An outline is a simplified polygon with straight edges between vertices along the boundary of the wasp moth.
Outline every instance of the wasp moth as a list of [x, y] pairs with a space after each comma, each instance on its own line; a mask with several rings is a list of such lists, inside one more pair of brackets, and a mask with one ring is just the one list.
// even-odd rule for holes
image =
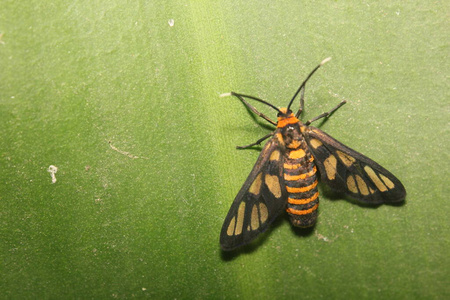
[[[233, 202], [223, 224], [220, 236], [220, 244], [223, 250], [232, 250], [250, 242], [266, 229], [282, 211], [287, 211], [292, 224], [297, 227], [312, 227], [317, 219], [319, 202], [318, 177], [333, 190], [343, 193], [359, 201], [370, 204], [396, 203], [402, 201], [406, 195], [405, 187], [393, 174], [369, 158], [346, 146], [319, 129], [309, 125], [315, 121], [329, 116], [344, 104], [345, 100], [331, 110], [304, 123], [298, 119], [304, 108], [304, 94], [306, 82], [329, 58], [323, 61], [310, 73], [297, 90], [286, 108], [279, 108], [259, 98], [232, 92], [220, 96], [235, 96], [253, 112], [275, 126], [276, 130], [254, 143], [241, 148], [247, 148], [259, 144], [266, 139], [269, 139], [263, 148], [256, 163]], [[278, 111], [276, 123], [247, 102], [245, 98], [265, 104]], [[300, 109], [294, 114], [290, 108], [295, 99], [300, 93]]]

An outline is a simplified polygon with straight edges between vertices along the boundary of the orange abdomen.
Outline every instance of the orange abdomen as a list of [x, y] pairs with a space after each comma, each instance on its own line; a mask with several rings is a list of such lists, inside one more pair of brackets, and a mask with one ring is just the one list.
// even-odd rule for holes
[[317, 217], [317, 210], [319, 203], [319, 195], [317, 187], [318, 182], [316, 174], [317, 169], [314, 163], [314, 159], [308, 149], [306, 144], [303, 139], [297, 149], [287, 149], [284, 159], [284, 179], [288, 195], [287, 212], [289, 213], [291, 222], [294, 226], [301, 227], [309, 227], [315, 224]]

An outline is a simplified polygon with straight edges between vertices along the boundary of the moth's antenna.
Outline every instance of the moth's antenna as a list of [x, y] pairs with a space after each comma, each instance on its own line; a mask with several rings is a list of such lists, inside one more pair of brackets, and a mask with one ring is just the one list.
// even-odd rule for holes
[[324, 64], [331, 60], [331, 57], [327, 57], [329, 58], [324, 59], [319, 65], [314, 68], [303, 82], [298, 89], [289, 103], [288, 107], [287, 108], [289, 111], [290, 107], [297, 96], [304, 87], [306, 83], [315, 72]]
[[278, 112], [281, 113], [280, 109], [268, 102], [262, 99], [252, 96], [242, 94], [234, 92], [230, 92], [232, 93], [225, 93], [220, 95], [219, 97], [235, 96], [241, 99], [241, 101], [244, 100], [240, 98], [246, 98], [258, 101], [259, 102], [265, 104], [269, 106]]

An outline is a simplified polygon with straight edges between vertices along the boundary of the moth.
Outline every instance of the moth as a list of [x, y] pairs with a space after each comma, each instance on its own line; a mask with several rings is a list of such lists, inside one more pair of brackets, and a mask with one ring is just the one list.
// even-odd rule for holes
[[[250, 110], [276, 127], [274, 131], [252, 144], [240, 148], [247, 148], [261, 144], [264, 140], [269, 139], [263, 148], [256, 163], [233, 202], [223, 224], [220, 235], [220, 245], [223, 250], [232, 250], [250, 242], [267, 229], [270, 224], [285, 210], [289, 215], [292, 225], [298, 227], [311, 227], [316, 223], [319, 203], [318, 177], [333, 190], [365, 203], [378, 205], [385, 203], [389, 204], [401, 202], [406, 196], [405, 188], [393, 174], [369, 158], [346, 146], [321, 130], [309, 125], [315, 121], [328, 117], [345, 104], [345, 100], [332, 109], [304, 123], [298, 119], [304, 108], [304, 95], [306, 83], [317, 70], [331, 58], [326, 58], [314, 69], [301, 84], [286, 108], [279, 108], [259, 98], [234, 92], [224, 94], [220, 96], [235, 96]], [[246, 99], [254, 100], [267, 105], [277, 111], [277, 123], [248, 103]], [[300, 109], [294, 114], [290, 108], [296, 98], [300, 93]]]

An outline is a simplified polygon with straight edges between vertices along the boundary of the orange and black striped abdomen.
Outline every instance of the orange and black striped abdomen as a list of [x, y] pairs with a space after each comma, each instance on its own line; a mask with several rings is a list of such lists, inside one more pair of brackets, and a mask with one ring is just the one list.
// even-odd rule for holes
[[290, 216], [291, 222], [294, 226], [301, 227], [309, 227], [314, 225], [316, 221], [318, 212], [317, 210], [319, 203], [319, 195], [317, 187], [318, 181], [316, 174], [317, 170], [314, 159], [300, 130], [300, 121], [293, 115], [279, 117], [277, 126], [281, 131], [279, 138], [282, 138], [285, 146], [283, 173], [286, 189], [288, 194], [287, 207], [287, 211]]
[[288, 193], [287, 210], [290, 216], [291, 222], [294, 226], [301, 227], [309, 227], [315, 224], [317, 217], [317, 210], [319, 203], [319, 193], [317, 187], [318, 182], [316, 174], [317, 169], [314, 163], [314, 159], [306, 146], [306, 142], [303, 140], [300, 147], [297, 149], [287, 149], [284, 161], [284, 179], [286, 187]]

